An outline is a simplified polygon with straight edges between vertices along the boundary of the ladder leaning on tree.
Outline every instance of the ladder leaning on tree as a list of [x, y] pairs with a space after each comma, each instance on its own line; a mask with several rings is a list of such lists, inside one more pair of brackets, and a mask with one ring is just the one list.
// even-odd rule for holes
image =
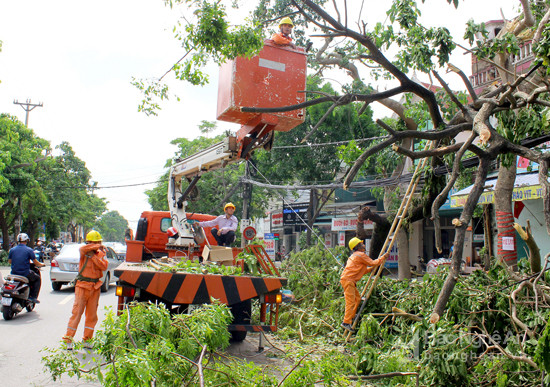
[[[413, 196], [421, 176], [421, 173], [427, 164], [429, 157], [427, 157], [419, 160], [406, 192], [399, 208], [392, 223], [389, 233], [381, 250], [379, 256], [383, 256], [387, 252], [391, 251], [395, 241], [395, 236], [401, 228], [402, 222], [407, 212]], [[371, 271], [366, 284], [361, 293], [362, 303], [354, 318], [352, 325], [352, 329], [356, 328], [362, 312], [375, 287], [383, 269], [385, 260]], [[434, 141], [429, 141], [424, 148], [425, 151], [433, 148]], [[352, 331], [346, 331], [344, 334], [345, 341], [349, 341]]]

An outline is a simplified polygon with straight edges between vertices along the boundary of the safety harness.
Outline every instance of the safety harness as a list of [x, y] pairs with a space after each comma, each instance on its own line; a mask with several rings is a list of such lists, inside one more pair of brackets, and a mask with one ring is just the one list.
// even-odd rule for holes
[[84, 264], [82, 268], [77, 275], [74, 281], [76, 284], [76, 281], [79, 281], [96, 283], [100, 280], [97, 278], [91, 278], [83, 276], [82, 273], [86, 267], [86, 266], [91, 255], [86, 254], [86, 259]]

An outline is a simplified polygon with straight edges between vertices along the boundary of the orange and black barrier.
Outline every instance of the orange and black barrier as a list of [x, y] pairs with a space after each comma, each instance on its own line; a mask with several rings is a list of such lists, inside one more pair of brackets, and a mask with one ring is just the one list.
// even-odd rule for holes
[[126, 266], [122, 269], [115, 269], [114, 273], [119, 279], [119, 283], [134, 286], [170, 304], [197, 304], [210, 303], [211, 298], [218, 299], [222, 304], [232, 305], [246, 300], [255, 298], [267, 293], [281, 289], [287, 283], [287, 279], [278, 277], [225, 276], [210, 274], [197, 274], [158, 272], [141, 270], [137, 267]]

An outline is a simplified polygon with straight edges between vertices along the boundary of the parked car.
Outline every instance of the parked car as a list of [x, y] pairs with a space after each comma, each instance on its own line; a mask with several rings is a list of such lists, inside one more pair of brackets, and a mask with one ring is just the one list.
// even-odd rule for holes
[[[50, 275], [52, 287], [54, 291], [60, 290], [62, 286], [71, 282], [76, 278], [79, 270], [79, 263], [80, 255], [79, 248], [85, 244], [79, 243], [70, 243], [64, 245], [56, 256], [52, 259], [50, 269]], [[106, 257], [109, 263], [108, 268], [104, 273], [103, 282], [101, 289], [102, 292], [106, 292], [109, 288], [109, 283], [116, 282], [117, 278], [114, 274], [114, 269], [118, 267], [123, 260], [116, 253], [112, 248], [106, 246]]]
[[127, 249], [126, 245], [120, 242], [103, 242], [103, 245], [107, 246], [112, 248], [122, 261], [123, 260], [124, 260], [126, 256], [126, 249]]

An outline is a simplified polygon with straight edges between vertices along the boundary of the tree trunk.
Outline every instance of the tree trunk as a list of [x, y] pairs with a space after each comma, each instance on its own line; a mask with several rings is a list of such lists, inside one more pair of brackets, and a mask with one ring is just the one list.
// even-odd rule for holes
[[3, 241], [2, 248], [3, 250], [8, 251], [10, 243], [9, 232], [8, 224], [6, 219], [5, 216], [4, 208], [0, 208], [0, 228], [2, 232]]
[[[497, 248], [497, 259], [514, 268], [517, 264], [516, 233], [513, 227], [514, 219], [512, 205], [512, 196], [516, 174], [516, 165], [514, 160], [513, 165], [509, 168], [500, 165], [497, 181], [494, 192], [496, 217], [498, 233]], [[505, 250], [506, 245], [513, 245], [513, 250]]]
[[398, 280], [411, 279], [410, 261], [409, 256], [409, 245], [408, 234], [402, 227], [396, 235], [396, 240], [398, 251]]
[[308, 210], [308, 225], [306, 233], [306, 245], [311, 246], [312, 230], [314, 222], [315, 222], [315, 214], [317, 206], [317, 200], [316, 189], [311, 189], [310, 192], [310, 196]]
[[532, 235], [529, 219], [527, 222], [527, 226], [524, 230], [520, 224], [514, 223], [513, 225], [514, 229], [518, 232], [519, 236], [525, 241], [529, 249], [529, 259], [531, 271], [531, 274], [539, 273], [541, 270], [541, 258], [540, 249], [537, 244]]
[[484, 256], [484, 269], [488, 271], [491, 266], [491, 259], [493, 255], [493, 237], [492, 228], [491, 213], [491, 209], [490, 205], [484, 205], [483, 219], [484, 221], [484, 240], [486, 248], [486, 252]]
[[379, 214], [372, 212], [369, 207], [363, 207], [358, 214], [358, 225], [356, 231], [358, 239], [366, 239], [366, 234], [363, 225], [363, 221], [370, 220], [375, 223], [370, 246], [369, 257], [376, 259], [379, 255], [391, 227], [391, 225], [387, 219]]
[[454, 223], [456, 228], [453, 253], [451, 259], [451, 266], [444, 284], [440, 292], [430, 319], [430, 323], [437, 323], [443, 313], [458, 279], [460, 272], [465, 237], [466, 231], [471, 220], [473, 212], [482, 193], [484, 188], [484, 183], [486, 179], [491, 161], [489, 158], [481, 158], [473, 187], [464, 206], [464, 208], [459, 220]]

